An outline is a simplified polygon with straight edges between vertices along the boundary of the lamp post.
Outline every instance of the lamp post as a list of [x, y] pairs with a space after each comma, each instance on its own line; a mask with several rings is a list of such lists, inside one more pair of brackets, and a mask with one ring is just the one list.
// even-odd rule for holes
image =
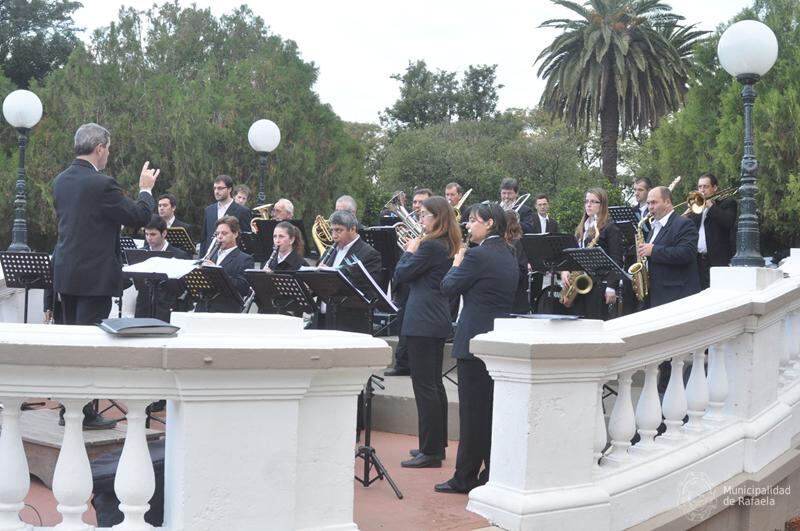
[[259, 205], [265, 204], [266, 199], [266, 184], [267, 162], [268, 154], [274, 150], [280, 142], [281, 138], [280, 131], [277, 125], [272, 121], [265, 119], [260, 119], [253, 123], [248, 132], [248, 140], [251, 146], [260, 156], [260, 166], [259, 187], [257, 199]]
[[758, 164], [753, 152], [752, 109], [757, 95], [753, 85], [766, 74], [776, 61], [778, 49], [777, 39], [769, 27], [760, 22], [752, 20], [744, 20], [731, 25], [722, 35], [718, 44], [718, 57], [723, 68], [743, 85], [741, 94], [744, 105], [744, 154], [741, 164], [739, 217], [738, 222], [736, 254], [731, 261], [731, 266], [748, 267], [765, 266], [760, 251], [759, 226], [755, 196], [757, 192], [756, 180]]
[[18, 131], [19, 155], [18, 177], [16, 183], [15, 211], [12, 229], [12, 242], [8, 249], [10, 251], [30, 251], [27, 240], [26, 202], [25, 153], [29, 130], [38, 123], [41, 118], [43, 108], [40, 100], [33, 92], [26, 90], [16, 90], [9, 94], [3, 102], [3, 114], [7, 122]]

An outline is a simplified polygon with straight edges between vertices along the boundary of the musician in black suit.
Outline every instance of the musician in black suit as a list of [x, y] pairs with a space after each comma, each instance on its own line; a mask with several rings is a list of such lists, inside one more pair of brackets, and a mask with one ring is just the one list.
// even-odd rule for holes
[[[701, 214], [690, 213], [688, 217], [693, 221], [698, 230], [697, 258], [701, 289], [709, 288], [710, 284], [710, 267], [728, 267], [735, 252], [735, 227], [737, 216], [737, 203], [731, 196], [718, 202], [712, 199], [706, 199], [706, 204]], [[698, 191], [702, 193], [705, 198], [711, 197], [719, 192], [719, 187], [717, 179], [713, 174], [707, 173], [700, 176], [698, 180]]]
[[[235, 289], [243, 298], [248, 295], [250, 288], [244, 274], [245, 270], [254, 268], [254, 260], [252, 256], [241, 251], [237, 246], [236, 241], [241, 231], [238, 219], [232, 216], [224, 216], [216, 222], [214, 234], [220, 248], [203, 265], [214, 266], [220, 266], [231, 280]], [[206, 304], [199, 302], [196, 311], [203, 311], [223, 313], [237, 313], [242, 311], [242, 305], [213, 299]]]
[[[182, 293], [178, 291], [177, 282], [168, 280], [160, 284], [157, 289], [155, 315], [151, 315], [150, 295], [149, 290], [138, 291], [135, 310], [135, 317], [154, 317], [169, 323], [171, 314], [178, 306], [178, 298]], [[145, 234], [146, 242], [142, 249], [150, 251], [160, 251], [172, 253], [175, 258], [182, 259], [191, 259], [182, 249], [172, 245], [166, 240], [167, 228], [165, 220], [156, 214], [145, 227]]]
[[[653, 215], [652, 229], [648, 237], [648, 241], [638, 246], [638, 256], [646, 257], [649, 277], [649, 295], [645, 303], [650, 308], [665, 304], [699, 292], [700, 286], [696, 255], [698, 235], [696, 227], [692, 221], [677, 214], [673, 209], [671, 191], [666, 187], [661, 186], [652, 189], [648, 195], [649, 212]], [[672, 366], [666, 361], [659, 365], [658, 391], [663, 396], [669, 381]]]
[[[293, 223], [282, 221], [275, 226], [273, 233], [273, 252], [262, 269], [269, 272], [278, 272], [297, 271], [302, 267], [308, 265], [303, 257], [304, 251], [304, 243], [301, 232]], [[266, 301], [259, 301], [259, 313], [275, 313], [276, 310], [271, 299]]]
[[175, 213], [177, 206], [177, 198], [172, 193], [166, 193], [159, 196], [158, 201], [158, 214], [165, 222], [167, 228], [185, 228], [188, 232], [191, 225], [176, 218]]
[[[549, 197], [545, 194], [538, 194], [536, 197], [536, 213], [534, 217], [533, 230], [532, 232], [538, 234], [554, 234], [559, 232], [559, 226], [556, 220], [549, 217]], [[530, 307], [535, 311], [538, 304], [538, 298], [543, 286], [544, 272], [535, 271], [531, 276], [529, 300]]]
[[454, 259], [453, 265], [441, 283], [442, 292], [449, 296], [461, 294], [464, 301], [457, 328], [453, 348], [453, 356], [457, 361], [460, 432], [460, 439], [454, 477], [434, 487], [437, 492], [464, 493], [488, 481], [490, 453], [493, 382], [483, 361], [470, 353], [469, 342], [475, 335], [493, 330], [495, 319], [509, 316], [518, 278], [517, 262], [511, 249], [503, 238], [506, 227], [504, 209], [497, 203], [471, 205], [468, 226], [471, 241], [478, 245], [465, 252], [463, 246]]
[[406, 338], [410, 365], [412, 385], [417, 406], [419, 429], [419, 450], [412, 450], [412, 458], [401, 463], [402, 467], [417, 468], [440, 467], [447, 441], [447, 414], [448, 402], [442, 379], [442, 371], [444, 344], [452, 329], [448, 297], [441, 292], [440, 285], [443, 277], [451, 267], [453, 257], [461, 246], [461, 235], [452, 207], [444, 197], [434, 196], [423, 201], [419, 213], [420, 220], [424, 233], [423, 237], [410, 240], [395, 269], [394, 281], [408, 285], [409, 292], [401, 332]]
[[[519, 185], [517, 180], [512, 178], [505, 178], [501, 181], [500, 190], [501, 203], [504, 209], [510, 209], [511, 207], [518, 198], [519, 192]], [[521, 226], [524, 234], [534, 233], [534, 217], [533, 210], [524, 204], [516, 209], [519, 216]]]
[[528, 288], [528, 271], [529, 267], [528, 260], [521, 241], [522, 235], [522, 230], [519, 223], [518, 214], [513, 210], [505, 210], [506, 231], [504, 237], [506, 241], [513, 250], [518, 267], [518, 281], [512, 305], [512, 313], [517, 314], [525, 314], [530, 312], [530, 306]]
[[[376, 283], [380, 284], [382, 261], [380, 253], [361, 239], [357, 231], [358, 223], [356, 218], [350, 211], [342, 210], [333, 212], [329, 219], [332, 237], [334, 243], [321, 258], [320, 263], [322, 267], [344, 267], [353, 260], [358, 259]], [[335, 328], [339, 330], [367, 333], [371, 333], [372, 329], [371, 317], [369, 309], [347, 308], [341, 307], [336, 309], [326, 308], [326, 313], [319, 316], [319, 327], [324, 328], [331, 323], [327, 315], [327, 311], [335, 311]], [[362, 292], [366, 290], [368, 282], [356, 275], [354, 285]]]
[[[604, 249], [610, 258], [621, 267], [623, 262], [623, 247], [619, 229], [609, 217], [608, 206], [608, 195], [603, 188], [591, 188], [586, 192], [584, 204], [584, 213], [581, 220], [575, 230], [575, 237], [579, 248], [598, 247]], [[614, 272], [591, 272], [592, 288], [589, 293], [577, 295], [571, 307], [571, 313], [589, 319], [599, 319], [604, 320], [609, 318], [608, 305], [616, 304], [617, 296], [616, 289], [621, 278]], [[563, 271], [561, 275], [564, 290], [568, 289], [570, 282], [570, 271]]]
[[251, 214], [249, 210], [235, 202], [232, 196], [233, 182], [230, 176], [224, 175], [220, 175], [215, 179], [213, 189], [216, 202], [206, 207], [204, 214], [204, 220], [200, 238], [201, 245], [200, 250], [200, 256], [204, 256], [209, 246], [213, 240], [216, 227], [217, 220], [225, 216], [233, 216], [237, 218], [240, 229], [243, 230], [250, 229]]
[[[58, 237], [54, 253], [54, 289], [61, 297], [64, 324], [94, 325], [110, 315], [112, 297], [120, 295], [123, 281], [119, 235], [121, 225], [136, 227], [144, 225], [149, 221], [156, 205], [151, 192], [160, 171], [149, 169], [149, 163], [145, 162], [139, 177], [139, 192], [137, 202], [127, 198], [116, 180], [100, 172], [106, 167], [111, 145], [111, 137], [109, 131], [95, 123], [88, 123], [79, 127], [74, 138], [75, 161], [53, 180], [53, 194], [58, 223]], [[106, 421], [89, 407], [85, 409], [84, 428], [109, 428], [114, 426], [115, 421]]]
[[[635, 179], [632, 186], [634, 195], [633, 199], [636, 203], [631, 207], [635, 214], [637, 223], [649, 215], [649, 211], [647, 203], [647, 196], [653, 185], [652, 181], [648, 177], [642, 176]], [[642, 309], [643, 304], [637, 299], [631, 282], [625, 281], [622, 284], [623, 300], [623, 315], [627, 315]], [[625, 270], [638, 261], [636, 245], [633, 241], [625, 250], [623, 266]], [[650, 230], [650, 225], [646, 222], [641, 228], [646, 240]], [[638, 228], [634, 225], [634, 229]]]

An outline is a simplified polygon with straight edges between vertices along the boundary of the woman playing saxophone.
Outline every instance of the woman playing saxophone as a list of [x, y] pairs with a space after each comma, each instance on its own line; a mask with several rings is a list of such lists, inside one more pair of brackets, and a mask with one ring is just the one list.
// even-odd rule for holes
[[[609, 257], [621, 266], [623, 257], [623, 247], [619, 229], [609, 217], [608, 206], [608, 194], [601, 188], [592, 188], [586, 191], [584, 206], [584, 213], [581, 220], [575, 230], [575, 236], [578, 246], [582, 248], [596, 246], [605, 250]], [[608, 313], [607, 308], [616, 302], [616, 285], [619, 280], [618, 276], [611, 273], [607, 273], [602, 275], [592, 274], [592, 289], [587, 293], [577, 295], [574, 302], [570, 308], [570, 313], [590, 319], [608, 319]], [[563, 271], [562, 278], [563, 289], [568, 289], [571, 280], [569, 271]], [[594, 241], [595, 245], [589, 245]]]

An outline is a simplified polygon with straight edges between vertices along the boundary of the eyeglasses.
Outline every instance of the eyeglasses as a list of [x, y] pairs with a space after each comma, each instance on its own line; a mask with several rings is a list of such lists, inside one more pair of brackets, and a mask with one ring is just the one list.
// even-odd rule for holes
[[426, 211], [420, 211], [419, 216], [421, 218], [429, 217], [433, 217], [435, 216], [431, 213]]
[[600, 204], [600, 201], [596, 200], [585, 200], [584, 202], [585, 206], [587, 204]]
[[224, 190], [229, 188], [226, 186], [214, 186], [213, 189], [216, 190]]

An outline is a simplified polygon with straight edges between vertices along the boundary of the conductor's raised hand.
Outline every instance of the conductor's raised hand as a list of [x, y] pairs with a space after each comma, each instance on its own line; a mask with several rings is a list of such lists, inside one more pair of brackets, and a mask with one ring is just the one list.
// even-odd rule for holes
[[145, 161], [140, 174], [140, 178], [139, 182], [140, 190], [151, 192], [155, 184], [157, 178], [160, 173], [160, 169], [153, 169], [149, 167], [149, 161]]

